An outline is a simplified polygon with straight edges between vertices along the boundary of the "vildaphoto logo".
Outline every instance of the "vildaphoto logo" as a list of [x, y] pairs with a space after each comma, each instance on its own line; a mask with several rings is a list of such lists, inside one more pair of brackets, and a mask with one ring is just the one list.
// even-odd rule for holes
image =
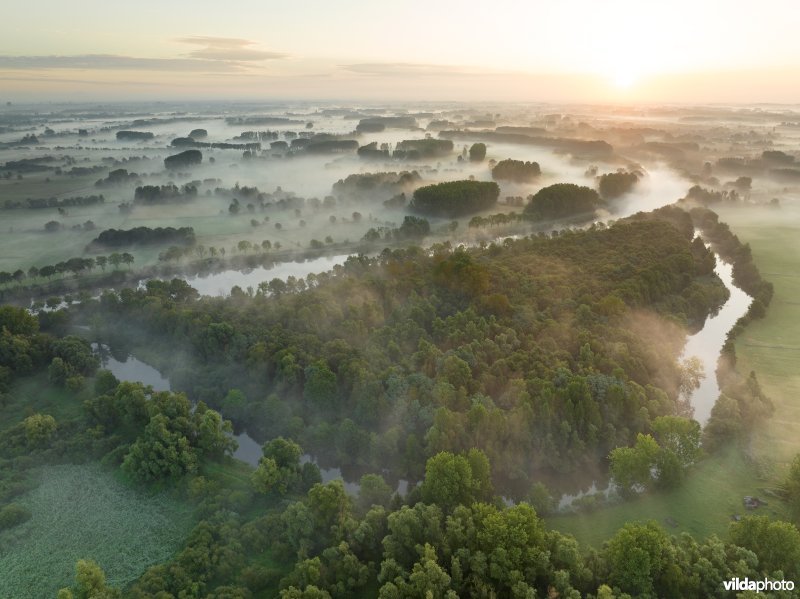
[[745, 591], [749, 590], [758, 593], [767, 591], [790, 590], [794, 590], [795, 586], [794, 582], [790, 580], [770, 580], [766, 578], [762, 580], [752, 580], [746, 577], [742, 579], [736, 578], [722, 582], [726, 591]]

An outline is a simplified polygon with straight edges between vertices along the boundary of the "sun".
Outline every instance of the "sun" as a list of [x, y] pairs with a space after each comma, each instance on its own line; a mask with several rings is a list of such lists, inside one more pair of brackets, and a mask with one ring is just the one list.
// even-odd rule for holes
[[637, 81], [637, 76], [631, 69], [623, 68], [615, 70], [612, 76], [612, 80], [615, 87], [624, 90], [630, 89]]

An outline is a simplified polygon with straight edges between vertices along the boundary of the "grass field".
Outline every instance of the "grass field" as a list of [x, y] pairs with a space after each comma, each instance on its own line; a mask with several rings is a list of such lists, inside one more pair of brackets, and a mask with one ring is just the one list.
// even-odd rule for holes
[[[770, 487], [770, 481], [759, 481], [754, 468], [744, 459], [742, 450], [732, 447], [704, 461], [692, 472], [681, 487], [671, 492], [658, 492], [590, 513], [550, 517], [546, 519], [550, 527], [573, 535], [581, 542], [598, 548], [627, 522], [655, 520], [672, 534], [687, 532], [700, 539], [713, 534], [725, 537], [733, 514], [745, 514], [742, 498], [748, 494], [765, 498], [764, 487]], [[783, 506], [773, 498], [766, 496], [771, 505], [756, 511], [761, 515], [783, 516]]]
[[149, 496], [140, 493], [118, 481], [111, 472], [96, 464], [47, 466], [34, 472], [40, 482], [39, 486], [16, 500], [32, 512], [32, 518], [25, 523], [0, 534], [0, 597], [53, 598], [59, 588], [72, 585], [76, 560], [84, 558], [95, 559], [105, 571], [109, 585], [122, 587], [138, 577], [149, 565], [167, 560], [180, 546], [192, 523], [189, 510], [165, 495]]
[[783, 474], [788, 463], [800, 450], [800, 213], [787, 207], [780, 210], [761, 211], [743, 210], [721, 211], [720, 216], [743, 241], [750, 244], [755, 262], [765, 279], [773, 283], [776, 292], [765, 318], [752, 323], [736, 341], [737, 367], [742, 372], [755, 371], [764, 390], [775, 404], [775, 415], [753, 438], [752, 451], [760, 460], [774, 463], [777, 477]]

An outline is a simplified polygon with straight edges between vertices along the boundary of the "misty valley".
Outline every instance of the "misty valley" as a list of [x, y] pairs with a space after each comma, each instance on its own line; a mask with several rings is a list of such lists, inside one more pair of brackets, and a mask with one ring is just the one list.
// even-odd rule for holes
[[465, 102], [197, 102], [19, 104], [0, 105], [0, 597], [289, 599], [729, 597], [722, 582], [738, 578], [800, 581], [800, 378], [798, 374], [800, 217], [800, 109], [788, 106], [646, 106]]

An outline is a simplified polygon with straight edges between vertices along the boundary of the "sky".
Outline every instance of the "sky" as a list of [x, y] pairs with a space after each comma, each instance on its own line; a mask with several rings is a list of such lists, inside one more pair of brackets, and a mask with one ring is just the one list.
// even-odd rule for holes
[[0, 23], [0, 101], [161, 100], [235, 100], [498, 101], [604, 103], [656, 102], [673, 103], [800, 103], [800, 4], [795, 0], [704, 0], [660, 2], [621, 0], [482, 1], [410, 0], [392, 3], [379, 0], [230, 1], [192, 0], [117, 2], [106, 0], [4, 0], [4, 17]]

